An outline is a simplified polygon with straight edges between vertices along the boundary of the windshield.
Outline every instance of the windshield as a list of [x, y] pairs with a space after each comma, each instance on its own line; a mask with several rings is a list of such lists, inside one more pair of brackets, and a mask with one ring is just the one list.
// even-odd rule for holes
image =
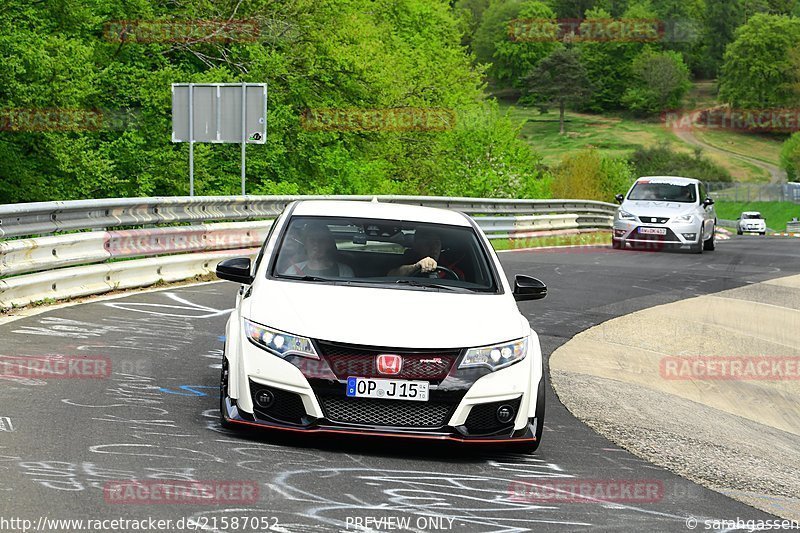
[[757, 214], [744, 214], [742, 217], [742, 219], [762, 219], [762, 218], [761, 214], [755, 213]]
[[370, 284], [393, 288], [465, 292], [496, 292], [498, 285], [486, 252], [473, 228], [410, 222], [397, 220], [380, 220], [352, 218], [295, 216], [291, 218], [279, 242], [271, 272], [274, 277], [312, 282], [327, 282], [343, 284]]
[[661, 181], [640, 180], [635, 184], [628, 197], [629, 201], [630, 200], [672, 201], [670, 202], [695, 203], [697, 198], [695, 185], [691, 183], [684, 185]]

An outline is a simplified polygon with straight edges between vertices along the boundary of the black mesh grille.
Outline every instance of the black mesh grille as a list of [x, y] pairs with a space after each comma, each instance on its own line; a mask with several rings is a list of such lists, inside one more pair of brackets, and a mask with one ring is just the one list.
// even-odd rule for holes
[[386, 377], [378, 372], [376, 364], [377, 356], [381, 354], [396, 354], [402, 357], [402, 365], [400, 373], [390, 377], [400, 379], [414, 379], [432, 381], [439, 381], [445, 378], [460, 354], [460, 350], [424, 351], [405, 351], [388, 348], [384, 349], [364, 346], [355, 346], [335, 344], [319, 341], [318, 346], [337, 378], [344, 379], [351, 377]]
[[[257, 418], [269, 421], [277, 421], [295, 424], [303, 424], [303, 419], [307, 414], [300, 396], [294, 393], [271, 387], [266, 386], [250, 381], [251, 396], [253, 400], [254, 413]], [[262, 390], [266, 390], [272, 393], [275, 399], [271, 406], [265, 408], [258, 405], [255, 400], [257, 393]]]
[[497, 432], [506, 429], [510, 429], [513, 425], [513, 421], [506, 423], [499, 422], [496, 415], [498, 408], [503, 405], [511, 406], [514, 410], [515, 416], [519, 409], [520, 402], [520, 398], [510, 401], [502, 401], [476, 405], [472, 407], [464, 425], [467, 429], [470, 435], [488, 434]]
[[361, 398], [339, 398], [329, 397], [322, 399], [322, 406], [328, 419], [333, 422], [378, 426], [396, 427], [435, 428], [444, 426], [447, 422], [453, 405], [442, 403], [384, 400]]

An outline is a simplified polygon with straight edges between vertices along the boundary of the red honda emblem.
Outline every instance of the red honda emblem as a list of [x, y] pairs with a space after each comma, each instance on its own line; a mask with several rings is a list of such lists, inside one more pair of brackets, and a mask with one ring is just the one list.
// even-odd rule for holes
[[402, 356], [391, 354], [382, 354], [377, 357], [377, 371], [382, 374], [389, 375], [395, 375], [400, 373], [402, 366]]

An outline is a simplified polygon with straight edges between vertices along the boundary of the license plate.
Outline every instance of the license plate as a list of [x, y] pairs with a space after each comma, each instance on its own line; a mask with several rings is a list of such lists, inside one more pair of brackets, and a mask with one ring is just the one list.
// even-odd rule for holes
[[640, 227], [638, 231], [642, 234], [664, 235], [668, 234], [666, 228], [652, 228]]
[[401, 400], [428, 401], [429, 383], [426, 381], [420, 381], [350, 377], [347, 382], [346, 396], [350, 397]]

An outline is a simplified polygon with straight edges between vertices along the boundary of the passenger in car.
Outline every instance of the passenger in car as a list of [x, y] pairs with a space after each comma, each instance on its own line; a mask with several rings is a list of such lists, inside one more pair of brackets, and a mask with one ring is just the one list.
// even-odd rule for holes
[[[415, 232], [413, 246], [404, 255], [409, 264], [404, 264], [390, 270], [387, 275], [390, 276], [410, 276], [420, 273], [432, 273], [440, 266], [453, 270], [459, 277], [462, 281], [464, 278], [464, 272], [454, 265], [449, 265], [439, 264], [440, 257], [442, 249], [442, 243], [441, 238], [437, 232], [424, 228], [420, 228]], [[447, 277], [445, 273], [440, 272], [438, 277]]]
[[354, 272], [349, 266], [336, 260], [337, 249], [335, 240], [327, 225], [322, 223], [309, 223], [303, 233], [303, 244], [305, 249], [307, 260], [296, 263], [290, 266], [281, 273], [285, 275], [296, 276], [333, 277], [354, 277]]

